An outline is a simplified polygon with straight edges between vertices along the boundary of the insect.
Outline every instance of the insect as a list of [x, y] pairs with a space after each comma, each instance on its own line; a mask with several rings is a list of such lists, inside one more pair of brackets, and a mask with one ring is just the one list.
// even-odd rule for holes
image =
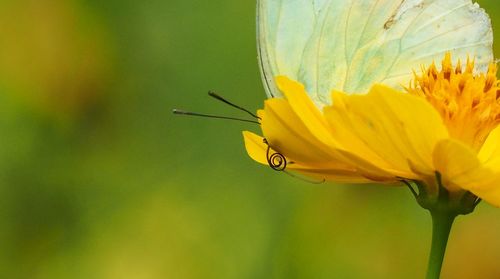
[[[485, 70], [493, 59], [492, 49], [493, 37], [490, 19], [482, 8], [468, 0], [257, 0], [257, 50], [261, 74], [265, 90], [269, 98], [283, 97], [276, 85], [274, 78], [279, 75], [284, 75], [305, 85], [307, 92], [315, 104], [320, 108], [331, 104], [330, 93], [334, 89], [354, 94], [366, 93], [373, 84], [380, 83], [402, 90], [410, 81], [413, 71], [424, 65], [440, 60], [446, 52], [453, 51], [453, 55], [465, 61], [469, 58], [474, 59], [477, 70]], [[240, 121], [260, 124], [260, 117], [248, 110], [231, 102], [212, 92], [208, 92], [210, 96], [250, 115], [252, 119], [229, 117], [174, 110], [174, 114], [197, 116]], [[275, 170], [286, 172], [287, 165], [292, 164], [284, 155], [272, 149], [272, 144], [265, 140], [267, 147], [266, 157], [269, 166]]]

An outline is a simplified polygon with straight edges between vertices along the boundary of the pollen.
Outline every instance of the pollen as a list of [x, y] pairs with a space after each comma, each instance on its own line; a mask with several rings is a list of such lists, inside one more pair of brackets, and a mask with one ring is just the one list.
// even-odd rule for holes
[[474, 70], [474, 60], [467, 59], [466, 65], [462, 66], [460, 60], [453, 67], [451, 53], [447, 53], [442, 63], [440, 71], [434, 62], [429, 68], [422, 68], [422, 74], [414, 73], [414, 79], [406, 89], [409, 93], [426, 99], [440, 114], [448, 130], [450, 136], [463, 142], [478, 151], [481, 147], [490, 133], [500, 122], [500, 81], [496, 79], [497, 67], [495, 63], [490, 64], [487, 72], [476, 74]]

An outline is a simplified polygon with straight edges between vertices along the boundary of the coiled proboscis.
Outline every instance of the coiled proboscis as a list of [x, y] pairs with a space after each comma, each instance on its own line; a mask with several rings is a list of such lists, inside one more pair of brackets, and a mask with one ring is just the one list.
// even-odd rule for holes
[[268, 143], [264, 138], [264, 143], [268, 145], [267, 151], [266, 153], [266, 157], [268, 164], [273, 170], [278, 171], [283, 171], [286, 169], [287, 165], [287, 160], [284, 155], [278, 152], [271, 152], [271, 148]]

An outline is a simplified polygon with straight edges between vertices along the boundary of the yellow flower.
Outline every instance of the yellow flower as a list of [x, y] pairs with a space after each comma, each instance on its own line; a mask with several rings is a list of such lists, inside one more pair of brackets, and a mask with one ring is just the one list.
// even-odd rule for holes
[[287, 164], [286, 168], [314, 178], [350, 183], [363, 183], [376, 182], [389, 184], [414, 183], [429, 196], [438, 197], [441, 188], [446, 189], [450, 196], [459, 199], [472, 196], [480, 198], [500, 207], [500, 101], [500, 87], [496, 77], [496, 66], [492, 64], [487, 73], [474, 73], [474, 61], [467, 61], [463, 71], [459, 61], [456, 67], [452, 66], [451, 57], [448, 53], [443, 61], [441, 71], [433, 64], [420, 75], [416, 74], [414, 80], [403, 93], [382, 85], [374, 85], [367, 95], [350, 95], [336, 91], [332, 91], [332, 105], [319, 110], [305, 92], [304, 86], [283, 76], [276, 77], [277, 84], [284, 97], [266, 100], [264, 108], [258, 112], [264, 137], [245, 131], [244, 136], [246, 149], [251, 158], [260, 163], [269, 164], [270, 154], [282, 155]]

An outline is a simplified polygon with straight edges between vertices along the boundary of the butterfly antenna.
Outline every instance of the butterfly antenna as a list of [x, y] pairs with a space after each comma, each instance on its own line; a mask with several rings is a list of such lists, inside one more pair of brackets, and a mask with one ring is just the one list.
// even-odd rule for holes
[[253, 123], [257, 124], [261, 124], [258, 121], [232, 117], [223, 116], [206, 114], [191, 112], [177, 109], [173, 109], [172, 111], [174, 114], [181, 115], [193, 116], [209, 118], [220, 119], [232, 120], [236, 121]]
[[222, 97], [214, 92], [210, 91], [209, 90], [208, 95], [220, 101], [233, 107], [237, 109], [245, 112], [254, 118], [260, 120], [261, 118], [256, 115], [249, 110], [235, 104]]

